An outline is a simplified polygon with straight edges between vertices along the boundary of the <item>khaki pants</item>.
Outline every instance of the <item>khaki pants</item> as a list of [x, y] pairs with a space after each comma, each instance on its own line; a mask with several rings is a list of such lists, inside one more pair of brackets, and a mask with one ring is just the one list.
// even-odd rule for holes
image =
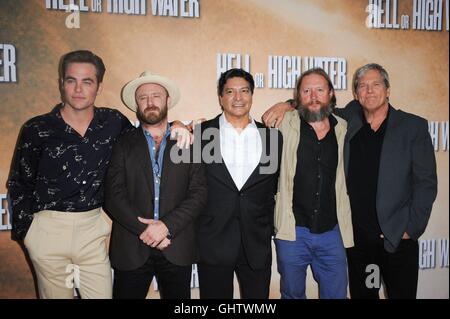
[[79, 282], [79, 291], [82, 299], [112, 299], [112, 277], [110, 263], [107, 251], [106, 241], [111, 229], [109, 224], [102, 215], [100, 208], [86, 212], [72, 213], [45, 210], [34, 214], [33, 221], [26, 235], [24, 242], [34, 266], [37, 277], [40, 298], [49, 299], [73, 299], [73, 281]]

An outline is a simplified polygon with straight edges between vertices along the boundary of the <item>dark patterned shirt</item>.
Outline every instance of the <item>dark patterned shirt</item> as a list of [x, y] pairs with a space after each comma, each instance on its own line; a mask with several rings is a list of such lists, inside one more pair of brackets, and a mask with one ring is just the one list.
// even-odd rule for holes
[[134, 128], [128, 119], [117, 110], [106, 108], [95, 108], [94, 116], [83, 138], [64, 121], [60, 113], [61, 105], [57, 105], [51, 112], [34, 118], [26, 122], [23, 127], [17, 144], [8, 184], [8, 190], [11, 201], [12, 223], [12, 232], [14, 240], [24, 238], [33, 218], [33, 214], [42, 210], [54, 210], [68, 212], [81, 212], [90, 210], [103, 206], [103, 189], [102, 182], [108, 166], [113, 146], [118, 137]]

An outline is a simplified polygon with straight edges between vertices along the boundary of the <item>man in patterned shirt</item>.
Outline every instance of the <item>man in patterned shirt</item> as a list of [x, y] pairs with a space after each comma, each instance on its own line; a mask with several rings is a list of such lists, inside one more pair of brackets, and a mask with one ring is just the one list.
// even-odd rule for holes
[[106, 247], [106, 239], [110, 232], [110, 224], [100, 215], [103, 202], [103, 178], [109, 162], [113, 145], [120, 135], [133, 129], [129, 120], [117, 110], [95, 107], [96, 96], [101, 93], [105, 68], [101, 58], [89, 51], [74, 51], [63, 56], [60, 65], [60, 89], [63, 102], [55, 106], [51, 112], [31, 119], [24, 124], [16, 148], [8, 183], [12, 217], [12, 238], [25, 244], [36, 271], [40, 298], [73, 298], [72, 283], [66, 283], [74, 266], [79, 275], [81, 298], [111, 298], [112, 292], [110, 263]]

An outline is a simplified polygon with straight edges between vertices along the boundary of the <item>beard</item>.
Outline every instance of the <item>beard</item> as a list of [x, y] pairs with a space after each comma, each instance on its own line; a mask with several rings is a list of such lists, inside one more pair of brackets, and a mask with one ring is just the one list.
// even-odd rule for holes
[[137, 109], [137, 113], [136, 113], [138, 120], [142, 123], [144, 123], [150, 125], [154, 125], [159, 123], [167, 117], [168, 110], [167, 106], [165, 106], [160, 109], [156, 107], [149, 107], [145, 108], [142, 112], [138, 107]]
[[298, 111], [300, 115], [306, 122], [310, 123], [319, 122], [327, 118], [333, 113], [334, 107], [331, 102], [327, 103], [325, 103], [319, 102], [321, 108], [317, 111], [311, 111], [307, 108], [314, 103], [310, 103], [307, 105], [303, 105], [300, 101]]

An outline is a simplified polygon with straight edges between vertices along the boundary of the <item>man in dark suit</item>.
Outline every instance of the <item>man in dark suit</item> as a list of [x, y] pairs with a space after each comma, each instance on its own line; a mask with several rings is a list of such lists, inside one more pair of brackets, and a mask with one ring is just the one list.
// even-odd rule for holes
[[[347, 181], [352, 212], [355, 246], [347, 250], [350, 292], [351, 298], [379, 298], [379, 283], [366, 279], [375, 269], [383, 280], [388, 298], [416, 299], [418, 276], [418, 261], [419, 257], [418, 240], [426, 228], [437, 192], [436, 160], [426, 120], [415, 115], [394, 109], [389, 103], [390, 87], [389, 76], [385, 69], [377, 64], [368, 64], [358, 69], [354, 74], [353, 88], [356, 101], [351, 102], [342, 112], [349, 120], [344, 152]], [[368, 268], [372, 264], [379, 268]]]
[[190, 298], [191, 267], [196, 260], [194, 221], [206, 203], [206, 182], [202, 164], [189, 161], [182, 162], [174, 161], [174, 154], [178, 153], [176, 142], [170, 139], [170, 126], [167, 119], [167, 111], [176, 104], [179, 98], [179, 91], [176, 85], [168, 79], [145, 71], [140, 77], [128, 83], [122, 91], [122, 98], [127, 107], [136, 112], [141, 124], [140, 128], [124, 136], [115, 146], [105, 182], [105, 209], [113, 220], [110, 248], [110, 258], [114, 271], [113, 298], [146, 298], [152, 278], [156, 276], [161, 297], [167, 299]]
[[266, 128], [260, 123], [254, 121], [249, 115], [254, 87], [253, 77], [247, 72], [241, 69], [232, 69], [222, 74], [218, 83], [218, 96], [223, 113], [212, 120], [202, 123], [200, 132], [197, 127], [195, 134], [201, 132], [202, 160], [205, 164], [208, 190], [207, 206], [197, 220], [198, 228], [197, 234], [200, 257], [198, 266], [200, 290], [200, 298], [233, 298], [233, 281], [235, 272], [240, 286], [240, 298], [268, 298], [270, 282], [272, 257], [271, 252], [271, 240], [273, 233], [274, 196], [276, 191], [282, 143], [280, 132]]
[[[418, 239], [425, 231], [437, 193], [436, 161], [426, 119], [395, 109], [389, 104], [390, 86], [388, 73], [382, 66], [372, 63], [361, 67], [355, 73], [353, 80], [353, 91], [355, 99], [343, 109], [335, 109], [336, 113], [348, 121], [348, 126], [344, 151], [345, 168], [351, 207], [355, 246], [347, 250], [350, 292], [351, 298], [378, 299], [381, 277], [383, 280], [388, 298], [415, 299], [417, 293], [419, 252]], [[283, 119], [284, 113], [293, 107], [288, 103], [278, 103], [271, 108], [262, 116], [266, 124], [278, 126]]]

